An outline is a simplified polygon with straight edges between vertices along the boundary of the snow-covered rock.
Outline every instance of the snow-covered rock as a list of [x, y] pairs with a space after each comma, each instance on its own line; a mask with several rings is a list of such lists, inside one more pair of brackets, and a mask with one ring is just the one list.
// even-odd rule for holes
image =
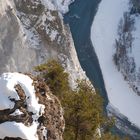
[[46, 84], [42, 81], [40, 79], [34, 78], [30, 75], [26, 75], [19, 73], [4, 73], [0, 78], [0, 90], [1, 88], [0, 95], [0, 139], [13, 138], [19, 139], [36, 140], [62, 140], [62, 134], [64, 129], [64, 125], [63, 112], [60, 104], [57, 98], [53, 95], [52, 95], [50, 91]]
[[63, 13], [64, 13], [68, 12], [69, 8], [68, 6], [75, 0], [52, 0], [52, 1], [55, 5], [58, 10]]
[[45, 4], [43, 5], [47, 5], [48, 6], [50, 10], [57, 10], [63, 14], [67, 12], [68, 12], [69, 8], [68, 6], [75, 0], [43, 0], [41, 1]]

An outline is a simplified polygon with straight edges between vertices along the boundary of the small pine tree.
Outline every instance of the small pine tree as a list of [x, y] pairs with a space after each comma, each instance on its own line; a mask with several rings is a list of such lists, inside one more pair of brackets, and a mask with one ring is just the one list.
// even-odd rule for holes
[[68, 78], [68, 73], [65, 72], [64, 69], [58, 61], [54, 60], [49, 60], [47, 63], [39, 65], [40, 66], [35, 67], [35, 71], [41, 73], [38, 75], [45, 79], [46, 84], [47, 84], [50, 88], [54, 95], [59, 96], [57, 97], [62, 98], [64, 93], [64, 92], [68, 92], [70, 89]]

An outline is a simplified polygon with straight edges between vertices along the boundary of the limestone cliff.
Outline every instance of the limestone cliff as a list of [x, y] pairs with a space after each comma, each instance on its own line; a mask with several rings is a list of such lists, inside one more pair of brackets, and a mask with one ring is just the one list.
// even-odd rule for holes
[[77, 77], [83, 77], [84, 74], [80, 66], [74, 46], [72, 38], [68, 27], [63, 23], [63, 19], [62, 14], [68, 10], [68, 4], [73, 1], [69, 0], [58, 0], [54, 1], [48, 0], [1, 0], [0, 3], [0, 65], [1, 65], [0, 69], [0, 73], [7, 71], [14, 71], [23, 72], [32, 71], [33, 66], [37, 65], [46, 61], [51, 58], [58, 59], [64, 66], [66, 70], [70, 73], [71, 81], [72, 81]]

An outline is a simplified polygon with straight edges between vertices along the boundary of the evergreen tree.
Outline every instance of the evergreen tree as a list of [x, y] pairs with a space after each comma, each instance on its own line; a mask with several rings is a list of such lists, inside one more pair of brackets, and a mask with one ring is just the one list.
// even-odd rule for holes
[[64, 69], [58, 61], [54, 60], [49, 60], [47, 63], [39, 65], [40, 66], [35, 67], [35, 71], [41, 73], [38, 75], [45, 79], [46, 84], [50, 87], [50, 88], [54, 95], [55, 94], [58, 98], [59, 96], [59, 99], [63, 97], [64, 93], [64, 92], [68, 92], [70, 89], [68, 78], [68, 73], [65, 72]]

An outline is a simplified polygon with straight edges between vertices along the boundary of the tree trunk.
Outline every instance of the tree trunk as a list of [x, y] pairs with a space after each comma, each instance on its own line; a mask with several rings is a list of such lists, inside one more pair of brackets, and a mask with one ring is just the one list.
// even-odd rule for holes
[[77, 116], [76, 121], [75, 134], [75, 139], [73, 140], [78, 140], [79, 130], [79, 116]]

